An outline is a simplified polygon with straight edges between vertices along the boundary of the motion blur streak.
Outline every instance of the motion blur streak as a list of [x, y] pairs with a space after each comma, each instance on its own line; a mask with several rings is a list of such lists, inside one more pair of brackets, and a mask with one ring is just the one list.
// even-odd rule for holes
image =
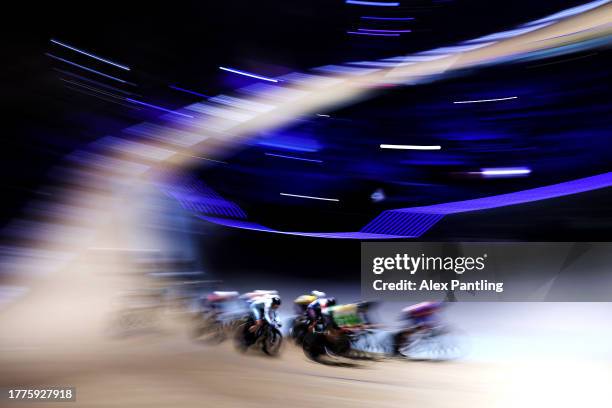
[[228, 68], [224, 67], [219, 67], [221, 70], [253, 78], [271, 82], [278, 82], [278, 80], [258, 75], [235, 69]]
[[271, 153], [265, 153], [266, 156], [275, 157], [294, 160], [310, 162], [318, 163], [322, 163], [322, 161], [320, 160], [304, 158], [292, 156], [282, 155]]
[[121, 79], [95, 70], [78, 64], [59, 57], [49, 53], [44, 54], [49, 57], [65, 63], [79, 68], [87, 71], [104, 77], [116, 81], [126, 84], [129, 83], [126, 81]]
[[[121, 393], [140, 392], [150, 402], [145, 405], [171, 406], [192, 398], [196, 402], [204, 385], [219, 404], [242, 405], [254, 396], [279, 404], [298, 403], [291, 395], [302, 395], [305, 379], [319, 373], [317, 391], [310, 390], [315, 405], [325, 393], [335, 396], [338, 406], [355, 406], [364, 402], [375, 404], [394, 393], [403, 394], [407, 386], [415, 400], [424, 400], [426, 394], [409, 380], [426, 378], [432, 388], [446, 389], [432, 406], [447, 407], [460, 396], [465, 406], [475, 407], [475, 397], [497, 398], [494, 387], [507, 387], [516, 399], [512, 407], [520, 404], [531, 395], [515, 391], [525, 384], [528, 390], [559, 379], [562, 387], [572, 388], [557, 370], [533, 381], [522, 372], [507, 378], [494, 378], [480, 365], [450, 367], [443, 382], [432, 365], [411, 372], [389, 361], [387, 375], [395, 379], [389, 386], [366, 378], [365, 369], [358, 373], [339, 368], [337, 377], [320, 367], [294, 372], [278, 361], [260, 362], [213, 351], [183, 354], [190, 347], [183, 335], [166, 342], [134, 343], [115, 343], [104, 336], [115, 308], [115, 294], [127, 288], [158, 289], [127, 253], [136, 254], [153, 264], [156, 255], [189, 250], [191, 243], [156, 233], [155, 226], [165, 222], [176, 226], [173, 217], [178, 216], [174, 204], [160, 198], [152, 182], [158, 181], [154, 170], [189, 168], [203, 153], [215, 159], [228, 144], [247, 140], [256, 133], [286, 125], [302, 115], [329, 110], [364, 99], [385, 84], [409, 85], [446, 77], [458, 70], [528, 58], [538, 59], [588, 49], [611, 34], [609, 5], [598, 2], [596, 8], [532, 29], [498, 35], [493, 45], [431, 58], [421, 55], [402, 57], [415, 64], [384, 69], [358, 69], [344, 65], [326, 66], [311, 74], [288, 74], [282, 85], [258, 84], [238, 90], [242, 97], [253, 103], [276, 106], [263, 114], [226, 105], [199, 103], [185, 107], [192, 115], [169, 113], [161, 117], [168, 125], [146, 124], [130, 127], [124, 132], [142, 134], [154, 148], [181, 147], [181, 151], [165, 157], [160, 150], [133, 151], [134, 145], [98, 145], [72, 153], [65, 164], [51, 171], [56, 183], [48, 188], [48, 203], [33, 205], [23, 217], [10, 223], [3, 232], [14, 244], [3, 247], [1, 264], [7, 268], [13, 290], [1, 296], [15, 300], [4, 304], [0, 336], [2, 347], [1, 377], [19, 384], [42, 384], [55, 377], [77, 386], [86, 399], [94, 401]], [[418, 236], [447, 214], [572, 194], [612, 184], [610, 173], [598, 176], [490, 198], [387, 211], [360, 232], [336, 234], [364, 238], [391, 235]], [[245, 397], [238, 400], [219, 391], [227, 389], [227, 378], [218, 372], [263, 377], [291, 393], [273, 394], [247, 381], [237, 382], [234, 394]], [[204, 382], [169, 376], [177, 367], [208, 369]], [[57, 60], [122, 83], [128, 82], [49, 54]], [[211, 195], [218, 205], [212, 210], [240, 214], [239, 209]], [[181, 195], [187, 206], [202, 206], [213, 203], [201, 203], [188, 191]], [[572, 379], [583, 368], [578, 364], [564, 364], [565, 373]], [[168, 390], [181, 389], [152, 399], [148, 393], [150, 389]], [[601, 370], [601, 391], [609, 381], [609, 371]], [[570, 385], [587, 392], [583, 377]], [[448, 389], [447, 377], [457, 381], [457, 389]], [[561, 399], [557, 407], [569, 406], [571, 399]], [[125, 370], [125, 361], [133, 363], [133, 371]], [[163, 366], [167, 371], [161, 377], [155, 370]], [[206, 145], [205, 141], [214, 137], [218, 144]], [[257, 224], [244, 220], [245, 225], [258, 229]], [[344, 394], [352, 398], [337, 398], [338, 389]], [[255, 76], [271, 83], [279, 80]], [[94, 248], [115, 248], [119, 250], [100, 250]], [[237, 222], [223, 217], [222, 222]], [[580, 402], [589, 401], [589, 394]], [[287, 359], [297, 359], [295, 353]]]
[[370, 20], [393, 21], [407, 21], [414, 20], [414, 18], [410, 17], [387, 17], [367, 16], [362, 16], [360, 17], [361, 19]]
[[441, 146], [437, 145], [426, 146], [410, 145], [399, 145], [381, 144], [380, 147], [382, 149], [406, 150], [441, 150]]
[[182, 116], [190, 118], [193, 118], [193, 116], [178, 112], [165, 108], [155, 105], [136, 100], [130, 98], [126, 98], [127, 101], [130, 102], [148, 107], [166, 112], [173, 114]]
[[519, 175], [527, 175], [531, 173], [531, 170], [527, 168], [508, 168], [504, 169], [498, 168], [500, 169], [489, 168], [491, 169], [482, 169], [480, 172], [483, 176], [488, 177], [503, 177]]
[[509, 100], [518, 99], [518, 97], [516, 96], [511, 96], [513, 97], [508, 97], [489, 99], [476, 100], [462, 101], [455, 101], [452, 103], [457, 104], [462, 104], [479, 103], [490, 102], [505, 101]]
[[418, 207], [405, 208], [385, 211], [363, 228], [362, 232], [418, 237], [431, 228], [446, 215], [454, 214], [472, 211], [491, 209], [543, 200], [600, 189], [612, 186], [612, 172], [599, 175], [542, 187], [505, 194], [475, 199]]
[[300, 198], [317, 200], [328, 201], [338, 202], [340, 200], [338, 199], [332, 198], [328, 198], [311, 196], [294, 194], [286, 193], [280, 193], [280, 195], [290, 197]]
[[347, 31], [347, 34], [360, 35], [376, 36], [391, 37], [396, 37], [400, 34], [383, 33], [370, 32], [360, 31], [354, 32], [356, 31]]
[[197, 92], [183, 88], [173, 85], [168, 86], [172, 89], [190, 94], [201, 97], [206, 98], [210, 98], [207, 95]]
[[374, 2], [370, 1], [352, 0], [346, 0], [346, 4], [356, 5], [369, 6], [391, 7], [395, 7], [399, 6], [400, 3], [396, 2]]
[[59, 41], [53, 39], [49, 40], [53, 43], [69, 49], [76, 52], [106, 63], [127, 71], [130, 71], [130, 68], [124, 65], [119, 64], [101, 57], [95, 55], [79, 49]]
[[377, 33], [408, 33], [412, 31], [412, 30], [407, 29], [401, 30], [377, 29], [360, 28], [357, 30], [361, 31]]

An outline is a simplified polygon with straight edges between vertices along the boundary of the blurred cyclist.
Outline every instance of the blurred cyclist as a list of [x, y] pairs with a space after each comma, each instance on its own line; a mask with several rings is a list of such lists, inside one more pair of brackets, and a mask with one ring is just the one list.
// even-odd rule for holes
[[442, 310], [444, 303], [442, 302], [422, 302], [402, 309], [401, 320], [406, 323], [407, 328], [417, 330], [426, 329], [430, 329], [438, 326], [440, 322], [438, 313]]
[[263, 290], [259, 289], [249, 292], [245, 293], [239, 296], [239, 299], [243, 300], [248, 308], [251, 304], [251, 303], [258, 299], [268, 296], [278, 296], [278, 290]]
[[268, 323], [280, 327], [281, 325], [276, 313], [277, 310], [281, 304], [281, 298], [277, 295], [263, 295], [254, 299], [250, 304], [250, 311], [252, 319], [254, 320], [254, 324], [249, 328], [249, 332], [256, 333], [262, 325], [264, 320]]
[[318, 290], [313, 290], [309, 294], [305, 294], [298, 297], [294, 300], [294, 309], [296, 314], [301, 315], [305, 315], [308, 305], [319, 298], [322, 298], [326, 296], [326, 293]]
[[199, 307], [197, 311], [198, 312], [205, 317], [210, 317], [214, 318], [224, 313], [230, 312], [231, 306], [235, 307], [235, 303], [239, 297], [239, 292], [235, 291], [212, 291], [214, 292], [203, 295], [199, 298]]
[[325, 326], [333, 320], [331, 314], [326, 313], [328, 308], [336, 305], [336, 299], [333, 297], [319, 297], [308, 305], [306, 309], [307, 316], [310, 322], [309, 326], [309, 330], [312, 330], [318, 322], [322, 322]]

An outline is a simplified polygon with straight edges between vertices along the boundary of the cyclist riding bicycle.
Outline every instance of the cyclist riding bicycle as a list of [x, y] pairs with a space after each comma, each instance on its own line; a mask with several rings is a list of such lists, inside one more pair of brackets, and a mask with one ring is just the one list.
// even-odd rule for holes
[[402, 309], [401, 320], [405, 323], [407, 327], [415, 330], [426, 329], [430, 329], [439, 325], [439, 313], [444, 306], [444, 302], [422, 302]]
[[281, 298], [277, 295], [265, 295], [255, 298], [250, 304], [250, 315], [254, 322], [249, 329], [249, 332], [256, 333], [263, 324], [264, 320], [268, 323], [276, 326], [277, 327], [281, 327], [280, 321], [276, 313], [281, 304]]
[[324, 326], [326, 326], [333, 322], [333, 317], [331, 312], [328, 312], [328, 308], [332, 307], [336, 305], [336, 299], [333, 297], [322, 297], [318, 298], [309, 304], [306, 309], [306, 313], [309, 320], [309, 330], [314, 329], [315, 325], [322, 322]]
[[319, 298], [322, 298], [326, 296], [326, 293], [321, 291], [313, 290], [309, 294], [305, 294], [298, 297], [294, 300], [294, 305], [295, 313], [299, 315], [305, 315], [308, 305]]
[[239, 296], [240, 299], [244, 301], [247, 305], [249, 305], [256, 300], [263, 297], [270, 296], [278, 296], [278, 291], [276, 290], [263, 290], [260, 289], [245, 293]]

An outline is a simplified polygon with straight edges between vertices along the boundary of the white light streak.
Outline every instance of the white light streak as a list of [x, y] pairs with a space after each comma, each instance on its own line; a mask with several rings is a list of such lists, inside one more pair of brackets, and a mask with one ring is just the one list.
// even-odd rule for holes
[[281, 196], [285, 196], [299, 198], [310, 199], [326, 201], [338, 202], [340, 201], [339, 199], [310, 196], [293, 194], [285, 193], [280, 193]]
[[381, 144], [380, 147], [382, 149], [405, 150], [441, 150], [441, 146], [439, 145], [399, 145], [385, 144]]
[[253, 78], [271, 82], [279, 82], [278, 80], [262, 76], [247, 72], [229, 68], [220, 66], [219, 69], [229, 72]]
[[499, 98], [487, 99], [475, 100], [459, 101], [455, 101], [452, 103], [456, 104], [460, 104], [481, 103], [492, 102], [501, 101], [505, 101], [509, 100], [518, 99], [518, 96], [514, 96], [510, 97]]

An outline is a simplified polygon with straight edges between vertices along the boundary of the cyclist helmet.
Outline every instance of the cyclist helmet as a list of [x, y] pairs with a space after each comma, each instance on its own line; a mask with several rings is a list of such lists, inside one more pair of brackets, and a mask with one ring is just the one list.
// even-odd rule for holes
[[276, 296], [272, 296], [271, 301], [272, 305], [275, 306], [279, 306], [281, 305], [281, 301], [280, 297], [275, 295]]

